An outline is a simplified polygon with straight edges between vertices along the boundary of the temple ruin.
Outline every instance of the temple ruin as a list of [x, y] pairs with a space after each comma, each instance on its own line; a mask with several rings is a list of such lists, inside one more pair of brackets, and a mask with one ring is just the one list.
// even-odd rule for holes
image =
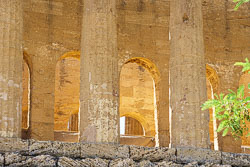
[[[232, 0], [177, 0], [173, 1], [165, 0], [0, 0], [0, 137], [3, 141], [9, 138], [27, 140], [106, 144], [134, 145], [148, 147], [192, 148], [218, 150], [223, 152], [244, 153], [250, 154], [250, 138], [244, 137], [237, 141], [229, 134], [225, 137], [216, 132], [218, 124], [214, 118], [213, 110], [202, 111], [200, 106], [208, 99], [214, 98], [214, 94], [227, 93], [228, 89], [236, 90], [240, 85], [247, 85], [250, 81], [250, 74], [241, 72], [241, 67], [234, 66], [235, 62], [243, 62], [246, 58], [250, 59], [250, 3], [243, 4], [236, 12]], [[250, 92], [246, 89], [245, 96], [249, 96]]]

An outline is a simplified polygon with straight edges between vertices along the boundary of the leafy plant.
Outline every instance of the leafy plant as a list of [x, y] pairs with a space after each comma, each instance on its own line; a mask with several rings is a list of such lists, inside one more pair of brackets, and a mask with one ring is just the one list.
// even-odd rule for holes
[[244, 72], [249, 71], [249, 73], [250, 73], [249, 69], [250, 71], [250, 63], [247, 57], [245, 60], [247, 62], [243, 63], [245, 62], [237, 62], [233, 65], [239, 66], [243, 66], [242, 72]]
[[[245, 61], [247, 61], [245, 63], [241, 62], [238, 62], [233, 65], [238, 66], [243, 66], [242, 72], [244, 72], [248, 71], [249, 74], [250, 72], [250, 63], [248, 59], [246, 57]], [[250, 89], [250, 82], [248, 85], [248, 89]]]
[[[215, 95], [215, 99], [212, 99], [205, 102], [202, 106], [202, 110], [205, 110], [209, 108], [214, 108], [215, 110], [215, 116], [220, 122], [217, 132], [219, 132], [223, 130], [223, 136], [225, 136], [229, 131], [230, 130], [233, 136], [236, 138], [243, 136], [244, 132], [245, 132], [249, 131], [246, 125], [246, 121], [250, 121], [249, 108], [250, 110], [250, 97], [244, 98], [244, 86], [242, 86], [235, 92], [229, 89], [230, 93], [226, 95], [222, 94], [220, 94], [220, 96]], [[249, 136], [250, 134], [249, 132], [247, 136]]]
[[[235, 91], [229, 90], [229, 94], [225, 95], [221, 93], [219, 96], [215, 94], [215, 99], [212, 99], [205, 102], [202, 106], [202, 110], [205, 110], [211, 108], [215, 109], [215, 117], [220, 121], [219, 126], [217, 130], [217, 132], [221, 132], [223, 129], [223, 133], [222, 136], [226, 136], [228, 132], [231, 132], [234, 138], [239, 138], [241, 137], [249, 130], [246, 124], [247, 121], [250, 121], [249, 108], [250, 110], [250, 97], [248, 97], [244, 98], [244, 85], [243, 85], [238, 88], [236, 93]], [[250, 70], [250, 64], [247, 58], [245, 63], [239, 62], [235, 63], [235, 65], [238, 65], [243, 66], [243, 72], [248, 71]], [[246, 137], [250, 136], [249, 132]], [[248, 86], [250, 90], [250, 83]]]
[[246, 3], [250, 1], [250, 0], [233, 0], [233, 2], [237, 3], [234, 9], [236, 10], [244, 3]]

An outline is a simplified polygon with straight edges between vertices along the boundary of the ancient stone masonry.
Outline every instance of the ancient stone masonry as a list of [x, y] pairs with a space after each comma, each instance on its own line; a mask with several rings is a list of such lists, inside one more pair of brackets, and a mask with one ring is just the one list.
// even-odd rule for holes
[[171, 128], [170, 132], [171, 136], [171, 145], [175, 147], [191, 146], [192, 147], [209, 148], [209, 113], [201, 111], [200, 106], [207, 100], [206, 84], [205, 57], [204, 52], [203, 31], [202, 4], [201, 0], [192, 0], [190, 1], [176, 0], [170, 2], [170, 31], [171, 35], [170, 56], [170, 105], [172, 118], [171, 119]]
[[136, 167], [146, 166], [153, 167], [153, 166], [160, 167], [183, 167], [181, 166], [190, 167], [220, 167], [243, 166], [250, 166], [250, 154], [241, 154], [227, 153], [205, 149], [181, 148], [182, 149], [168, 148], [152, 148], [132, 146], [108, 144], [69, 143], [57, 142], [44, 142], [42, 141], [38, 142], [33, 140], [25, 141], [15, 139], [5, 138], [0, 140], [0, 165], [3, 166], [52, 166], [50, 167], [58, 166], [62, 167], [81, 166], [119, 167], [129, 166]]
[[13, 0], [9, 1], [1, 0], [0, 3], [0, 137], [21, 137], [21, 123], [22, 85], [22, 74], [23, 52], [22, 48], [23, 30], [23, 10], [22, 5], [23, 1], [17, 0]]
[[[249, 155], [226, 153], [224, 152], [241, 152], [250, 153], [250, 138], [244, 137], [236, 142], [230, 135], [222, 138], [222, 134], [216, 132], [218, 122], [214, 120], [214, 111], [201, 111], [200, 106], [207, 98], [214, 98], [214, 94], [227, 93], [228, 89], [236, 90], [241, 84], [248, 85], [250, 76], [241, 72], [241, 67], [234, 66], [234, 62], [242, 62], [246, 58], [250, 59], [249, 51], [250, 35], [250, 20], [249, 3], [242, 5], [238, 11], [233, 10], [234, 4], [232, 0], [96, 0], [0, 0], [0, 166], [129, 166], [220, 166], [224, 165], [241, 166], [249, 166]], [[125, 117], [125, 135], [119, 134], [119, 117]], [[149, 146], [153, 148], [131, 146], [127, 145]], [[211, 151], [206, 148], [217, 149], [220, 151]], [[62, 143], [58, 141], [73, 142], [75, 143]], [[244, 96], [249, 96], [247, 89]], [[24, 141], [19, 138], [28, 139]]]
[[81, 43], [82, 49], [81, 69], [80, 110], [80, 141], [95, 142], [107, 142], [118, 143], [119, 141], [119, 124], [118, 126], [119, 118], [118, 110], [119, 90], [118, 60], [117, 49], [116, 10], [116, 0], [84, 0], [84, 5], [82, 29], [82, 39]]

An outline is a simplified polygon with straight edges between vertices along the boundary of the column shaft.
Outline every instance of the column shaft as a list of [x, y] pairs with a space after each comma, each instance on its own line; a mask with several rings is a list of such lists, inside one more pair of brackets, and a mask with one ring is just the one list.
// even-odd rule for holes
[[10, 137], [17, 138], [21, 137], [21, 120], [22, 88], [22, 62], [23, 58], [22, 47], [22, 36], [23, 26], [22, 9], [22, 5], [23, 1], [19, 0], [0, 0], [0, 137]]
[[84, 0], [84, 9], [82, 27], [81, 71], [80, 100], [80, 141], [106, 143], [119, 143], [119, 124], [118, 103], [119, 83], [118, 67], [117, 44], [116, 5], [116, 0]]
[[201, 111], [201, 105], [207, 98], [205, 65], [204, 54], [203, 31], [202, 5], [200, 0], [173, 0], [170, 5], [170, 25], [171, 41], [170, 48], [171, 52], [170, 59], [170, 103], [172, 120], [171, 118], [171, 146], [176, 147], [190, 147], [209, 148], [209, 111]]

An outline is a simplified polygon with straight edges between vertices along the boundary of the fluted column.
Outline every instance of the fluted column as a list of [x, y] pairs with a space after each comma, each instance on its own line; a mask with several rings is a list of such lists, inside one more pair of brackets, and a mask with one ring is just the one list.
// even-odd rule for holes
[[170, 31], [171, 35], [170, 56], [170, 104], [172, 117], [171, 122], [171, 145], [174, 147], [190, 147], [209, 148], [209, 111], [201, 111], [201, 105], [207, 99], [205, 66], [204, 55], [203, 30], [202, 9], [201, 11], [202, 4], [201, 0], [172, 0], [170, 6]]
[[119, 124], [118, 103], [119, 83], [118, 66], [117, 43], [116, 6], [116, 0], [84, 0], [84, 7], [82, 27], [81, 59], [80, 107], [80, 141], [88, 142], [109, 143], [119, 143]]
[[22, 62], [23, 58], [22, 47], [22, 32], [23, 28], [22, 7], [23, 0], [0, 0], [0, 137], [8, 137], [17, 138], [21, 137], [21, 120], [22, 88]]

